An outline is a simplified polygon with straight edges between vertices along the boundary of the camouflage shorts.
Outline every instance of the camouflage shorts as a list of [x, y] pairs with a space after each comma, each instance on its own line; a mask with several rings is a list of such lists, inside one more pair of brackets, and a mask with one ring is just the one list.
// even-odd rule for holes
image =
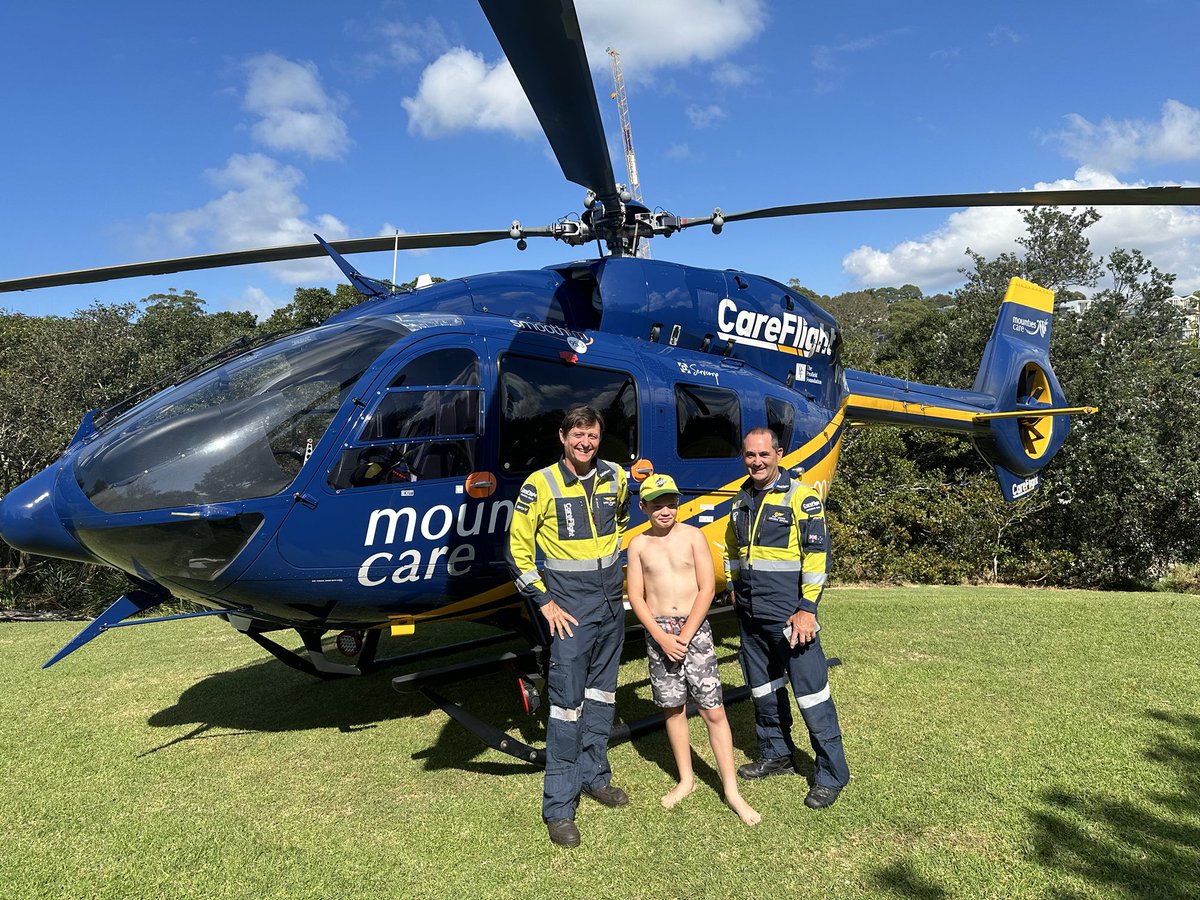
[[[663, 708], [674, 708], [686, 705], [689, 690], [698, 707], [708, 709], [723, 706], [723, 697], [712, 633], [709, 623], [705, 621], [690, 641], [685, 659], [681, 661], [674, 661], [666, 657], [658, 643], [648, 635], [646, 643], [652, 694], [655, 704]], [[686, 621], [686, 617], [656, 617], [656, 622], [666, 632], [678, 634]]]

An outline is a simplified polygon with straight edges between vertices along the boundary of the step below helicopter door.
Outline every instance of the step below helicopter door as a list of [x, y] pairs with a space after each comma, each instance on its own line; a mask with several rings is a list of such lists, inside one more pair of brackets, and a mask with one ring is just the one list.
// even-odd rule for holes
[[279, 556], [292, 568], [292, 592], [337, 599], [337, 615], [352, 618], [355, 610], [403, 614], [426, 610], [483, 591], [496, 544], [507, 531], [512, 508], [497, 499], [471, 497], [466, 488], [468, 476], [488, 469], [484, 424], [491, 391], [484, 388], [492, 377], [482, 338], [464, 334], [444, 334], [419, 340], [402, 349], [369, 389], [361, 392], [362, 411], [346, 425], [341, 439], [301, 494], [278, 535]]

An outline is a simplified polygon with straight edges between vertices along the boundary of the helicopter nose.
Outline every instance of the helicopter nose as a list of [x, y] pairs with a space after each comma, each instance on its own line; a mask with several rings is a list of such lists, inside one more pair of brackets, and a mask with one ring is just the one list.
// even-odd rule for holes
[[54, 506], [54, 486], [60, 470], [60, 466], [52, 466], [13, 489], [0, 502], [0, 538], [16, 549], [34, 554], [91, 563], [101, 562], [81, 546], [65, 527]]

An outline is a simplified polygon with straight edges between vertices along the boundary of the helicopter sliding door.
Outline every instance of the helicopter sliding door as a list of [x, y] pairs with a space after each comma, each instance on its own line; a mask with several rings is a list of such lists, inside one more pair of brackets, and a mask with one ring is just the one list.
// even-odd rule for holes
[[587, 404], [598, 410], [605, 423], [597, 456], [623, 467], [627, 471], [639, 457], [645, 437], [643, 405], [648, 403], [649, 392], [638, 389], [646, 381], [641, 367], [633, 353], [619, 353], [599, 345], [604, 338], [598, 335], [591, 344], [576, 343], [574, 351], [565, 352], [562, 337], [523, 332], [498, 359], [497, 409], [498, 413], [497, 446], [498, 470], [502, 492], [514, 499], [521, 484], [532, 471], [555, 463], [563, 456], [559, 430], [565, 411], [574, 404]]
[[[492, 585], [484, 582], [498, 534], [506, 534], [512, 503], [468, 497], [464, 487], [468, 474], [486, 469], [484, 427], [488, 397], [482, 385], [492, 378], [483, 338], [457, 332], [421, 338], [406, 343], [367, 389], [358, 391], [362, 412], [349, 420], [338, 443], [319, 467], [278, 534], [279, 554], [305, 576], [296, 580], [293, 593], [304, 594], [306, 585], [319, 585], [311, 593], [340, 598], [320, 614], [334, 621], [352, 622], [360, 615], [378, 621], [379, 613], [414, 614], [468, 597]], [[343, 587], [331, 592], [330, 582], [340, 582]]]
[[628, 360], [603, 362], [593, 355], [588, 364], [563, 365], [561, 360], [511, 353], [503, 356], [500, 362], [499, 406], [500, 410], [499, 457], [502, 476], [523, 481], [531, 472], [558, 461], [562, 455], [559, 428], [567, 408], [576, 403], [591, 405], [599, 411], [605, 422], [597, 456], [628, 468], [637, 458], [639, 439], [638, 395], [635, 377]]

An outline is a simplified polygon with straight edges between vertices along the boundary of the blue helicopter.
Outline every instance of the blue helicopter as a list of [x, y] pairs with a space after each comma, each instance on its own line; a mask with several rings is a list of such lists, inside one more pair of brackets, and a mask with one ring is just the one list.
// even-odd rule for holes
[[[656, 470], [671, 472], [684, 494], [679, 517], [700, 527], [719, 551], [732, 501], [744, 476], [739, 444], [746, 429], [765, 426], [779, 435], [787, 466], [826, 495], [848, 426], [882, 424], [943, 430], [970, 436], [993, 467], [1005, 497], [1012, 502], [1038, 489], [1041, 471], [1067, 439], [1071, 417], [1089, 409], [1069, 406], [1048, 360], [1054, 294], [1017, 280], [1003, 298], [972, 391], [919, 384], [843, 368], [838, 323], [810, 299], [779, 283], [747, 272], [709, 270], [638, 257], [636, 248], [647, 238], [752, 219], [861, 210], [1079, 204], [1200, 204], [1200, 188], [1173, 188], [961, 194], [811, 203], [687, 219], [647, 208], [616, 183], [575, 12], [571, 0], [480, 1], [535, 110], [566, 178], [588, 189], [583, 213], [543, 228], [416, 234], [240, 251], [6, 280], [2, 292], [329, 254], [365, 299], [316, 328], [245, 349], [135, 404], [88, 412], [59, 461], [11, 491], [0, 504], [0, 535], [12, 546], [31, 553], [115, 567], [128, 575], [131, 587], [48, 661], [48, 667], [115, 626], [215, 614], [286, 663], [320, 678], [361, 674], [428, 655], [378, 656], [381, 634], [409, 635], [426, 622], [467, 619], [497, 627], [497, 640], [524, 637], [530, 650], [407, 678], [495, 748], [529, 760], [538, 753], [449, 703], [431, 688], [439, 680], [514, 666], [528, 710], [549, 641], [540, 616], [521, 601], [504, 565], [504, 547], [518, 489], [526, 475], [558, 458], [557, 429], [566, 406], [583, 401], [602, 411], [606, 425], [599, 456], [628, 468], [633, 488]], [[345, 256], [364, 251], [469, 246], [547, 237], [578, 247], [596, 242], [608, 255], [535, 270], [482, 274], [406, 291], [358, 273]], [[148, 618], [140, 615], [175, 597], [193, 601], [202, 612]], [[291, 650], [268, 635], [291, 629], [305, 649]], [[635, 512], [629, 537], [647, 527]], [[323, 637], [336, 633], [337, 660]]]

